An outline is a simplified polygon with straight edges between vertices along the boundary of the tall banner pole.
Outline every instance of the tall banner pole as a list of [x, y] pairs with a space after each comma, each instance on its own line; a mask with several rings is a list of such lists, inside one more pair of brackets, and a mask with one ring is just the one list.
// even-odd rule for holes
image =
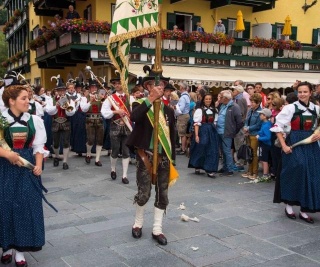
[[[158, 138], [159, 128], [159, 116], [161, 100], [157, 99], [158, 100], [155, 100], [153, 104], [154, 112], [154, 120], [153, 143], [153, 154], [152, 177], [152, 183], [155, 184], [156, 182], [157, 177], [158, 157], [158, 148], [159, 142]], [[156, 74], [155, 81], [155, 86], [159, 85], [161, 75], [163, 70], [162, 69], [161, 43], [161, 30], [156, 33], [156, 40], [155, 61], [154, 66], [152, 70]], [[161, 25], [162, 9], [162, 0], [159, 0], [158, 7], [158, 25], [160, 29], [162, 29]]]

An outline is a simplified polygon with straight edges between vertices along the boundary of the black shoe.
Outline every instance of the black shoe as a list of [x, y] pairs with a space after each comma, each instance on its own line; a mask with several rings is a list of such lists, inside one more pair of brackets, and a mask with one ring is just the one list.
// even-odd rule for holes
[[286, 216], [290, 219], [296, 219], [296, 217], [295, 213], [293, 213], [289, 214], [286, 209], [285, 207], [285, 212]]
[[222, 167], [220, 170], [219, 169], [217, 173], [225, 173], [225, 171]]
[[207, 176], [211, 178], [216, 178], [214, 174], [215, 173], [207, 173]]
[[111, 176], [112, 180], [115, 180], [117, 177], [117, 175], [115, 171], [111, 171]]
[[125, 177], [122, 178], [122, 183], [125, 184], [129, 184], [129, 180]]
[[90, 164], [91, 160], [91, 157], [90, 156], [86, 156], [85, 158], [85, 162], [88, 164]]
[[12, 254], [8, 254], [4, 256], [2, 254], [1, 259], [1, 263], [5, 265], [11, 263], [12, 261]]
[[134, 228], [132, 228], [132, 235], [133, 237], [138, 239], [141, 238], [142, 234], [142, 228], [136, 227]]
[[233, 172], [227, 172], [229, 171], [221, 173], [220, 172], [220, 176], [233, 176]]
[[186, 151], [184, 150], [182, 150], [176, 153], [178, 155], [185, 155], [186, 153]]
[[313, 224], [314, 222], [314, 220], [309, 216], [306, 218], [304, 218], [301, 214], [300, 212], [299, 214], [299, 218], [310, 224]]
[[67, 163], [63, 163], [63, 169], [65, 170], [69, 169], [69, 167]]
[[82, 157], [82, 153], [78, 153], [78, 156], [81, 157]]
[[102, 165], [103, 164], [99, 161], [94, 163], [96, 164], [94, 165], [101, 167]]
[[54, 158], [53, 165], [55, 167], [59, 166], [59, 159], [58, 158]]
[[152, 235], [153, 239], [157, 240], [157, 242], [161, 245], [167, 245], [167, 240], [165, 236], [163, 234], [155, 235], [152, 233]]
[[16, 267], [28, 267], [28, 265], [26, 261], [21, 261], [19, 262], [15, 261], [15, 263]]

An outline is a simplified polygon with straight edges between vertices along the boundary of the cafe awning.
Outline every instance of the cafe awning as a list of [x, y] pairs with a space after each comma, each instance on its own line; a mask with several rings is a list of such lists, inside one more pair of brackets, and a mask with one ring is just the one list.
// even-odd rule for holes
[[[184, 81], [191, 85], [200, 83], [205, 84], [211, 87], [228, 87], [236, 80], [240, 79], [247, 83], [261, 82], [263, 84], [263, 88], [282, 88], [291, 87], [296, 80], [307, 81], [314, 84], [319, 83], [320, 77], [320, 73], [304, 72], [274, 71], [251, 70], [219, 68], [193, 67], [184, 66], [163, 65], [163, 76], [169, 77], [176, 82]], [[129, 68], [129, 72], [134, 75], [144, 77], [143, 66], [146, 64], [138, 64], [130, 63]]]

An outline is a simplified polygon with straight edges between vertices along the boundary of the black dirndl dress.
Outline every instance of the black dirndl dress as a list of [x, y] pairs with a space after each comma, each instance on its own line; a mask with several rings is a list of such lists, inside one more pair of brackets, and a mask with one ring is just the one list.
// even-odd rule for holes
[[[292, 205], [296, 205], [301, 207], [301, 211], [306, 212], [315, 212], [320, 211], [320, 166], [319, 162], [320, 148], [318, 141], [310, 144], [298, 146], [292, 149], [292, 153], [288, 154], [282, 153], [282, 167], [280, 175], [280, 180], [276, 182], [275, 195], [274, 202], [283, 202]], [[291, 131], [286, 141], [289, 146], [310, 136], [314, 131], [297, 130], [299, 131]]]
[[[201, 124], [199, 128], [199, 136], [200, 142], [198, 143], [195, 142], [195, 135], [193, 137], [190, 149], [190, 157], [189, 161], [188, 168], [202, 169], [208, 173], [217, 172], [218, 168], [219, 160], [219, 147], [218, 134], [215, 127], [213, 123], [214, 117], [203, 116]], [[204, 115], [206, 111], [202, 111]]]

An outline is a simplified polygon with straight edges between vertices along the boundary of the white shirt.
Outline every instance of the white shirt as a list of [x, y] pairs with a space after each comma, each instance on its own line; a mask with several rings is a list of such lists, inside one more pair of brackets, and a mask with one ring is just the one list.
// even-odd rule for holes
[[44, 109], [42, 105], [38, 102], [33, 99], [32, 99], [30, 100], [29, 101], [29, 111], [31, 108], [31, 104], [35, 103], [36, 112], [35, 116], [36, 115], [40, 117], [44, 116]]
[[[55, 115], [58, 111], [58, 107], [57, 109], [56, 105], [53, 105], [53, 101], [49, 101], [46, 106], [46, 112], [50, 115]], [[67, 111], [69, 110], [65, 109], [65, 112], [67, 116], [72, 116], [74, 115], [76, 110], [75, 106], [75, 102], [72, 100], [70, 100], [69, 105], [73, 107], [73, 110], [71, 111]]]
[[[297, 105], [300, 110], [306, 110], [304, 111], [306, 112], [302, 113], [302, 116], [312, 115], [311, 114], [307, 109], [307, 108], [302, 105], [301, 105], [299, 101], [297, 101], [292, 104], [286, 105], [285, 105], [281, 111], [276, 117], [276, 122], [274, 126], [269, 130], [276, 133], [279, 132], [287, 132], [286, 128], [291, 124], [291, 120], [295, 112], [295, 105]], [[317, 116], [318, 118], [320, 117], [319, 112], [319, 106], [317, 106], [310, 102], [309, 107], [309, 109], [313, 110], [316, 109]], [[313, 131], [316, 127], [318, 123], [316, 122], [312, 129]]]
[[[201, 125], [203, 114], [203, 112], [201, 108], [198, 108], [194, 113], [193, 117], [194, 125], [198, 125], [201, 126], [202, 124]], [[213, 114], [212, 110], [210, 109], [206, 109], [206, 114], [210, 115]], [[218, 113], [215, 114], [214, 122], [216, 122], [218, 117]]]
[[[112, 108], [112, 105], [108, 97], [103, 103], [101, 110], [101, 115], [106, 119], [111, 119], [114, 115]], [[119, 92], [114, 93], [119, 97], [125, 95], [124, 93], [122, 94], [117, 93]]]
[[[39, 153], [44, 154], [44, 157], [47, 157], [49, 155], [49, 151], [45, 150], [44, 146], [47, 140], [46, 132], [44, 124], [42, 119], [39, 117], [35, 115], [29, 115], [31, 114], [25, 112], [21, 118], [22, 121], [28, 122], [30, 118], [30, 116], [32, 116], [35, 129], [35, 136], [32, 145], [33, 150], [33, 154]], [[5, 117], [6, 117], [9, 124], [15, 121], [14, 120], [8, 113], [8, 109], [1, 114]], [[24, 125], [22, 125], [17, 122], [10, 127], [27, 127]]]

